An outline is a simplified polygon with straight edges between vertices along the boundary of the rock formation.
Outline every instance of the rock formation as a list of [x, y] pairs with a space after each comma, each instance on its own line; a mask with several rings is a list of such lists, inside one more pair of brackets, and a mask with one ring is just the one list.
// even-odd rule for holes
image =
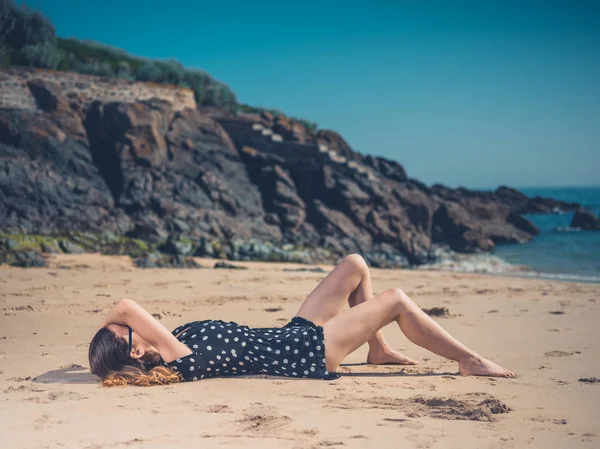
[[598, 217], [591, 211], [587, 209], [579, 208], [575, 212], [570, 225], [571, 228], [577, 228], [585, 230], [600, 230], [600, 217]]
[[0, 230], [6, 234], [30, 234], [68, 238], [81, 248], [115, 252], [139, 253], [141, 247], [154, 255], [143, 260], [157, 260], [156, 250], [176, 256], [204, 255], [234, 259], [292, 260], [301, 262], [332, 261], [348, 253], [359, 252], [375, 267], [405, 266], [429, 261], [437, 244], [444, 244], [459, 252], [489, 251], [497, 243], [528, 241], [539, 231], [521, 214], [573, 209], [577, 206], [542, 198], [529, 198], [515, 190], [503, 186], [494, 192], [480, 192], [434, 185], [430, 188], [409, 177], [398, 162], [355, 152], [335, 131], [311, 131], [297, 121], [264, 113], [239, 115], [193, 109], [175, 110], [170, 102], [156, 99], [136, 102], [81, 102], [65, 96], [59, 86], [49, 81], [32, 79], [28, 85], [40, 111], [0, 108]]

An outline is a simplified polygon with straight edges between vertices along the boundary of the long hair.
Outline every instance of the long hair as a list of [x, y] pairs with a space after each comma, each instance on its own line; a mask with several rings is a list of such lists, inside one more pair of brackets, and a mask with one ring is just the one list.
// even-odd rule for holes
[[89, 362], [91, 372], [101, 378], [102, 385], [106, 387], [133, 385], [142, 386], [165, 385], [179, 382], [183, 379], [179, 373], [158, 364], [145, 362], [131, 357], [128, 351], [128, 343], [105, 327], [98, 331], [91, 341], [89, 348]]

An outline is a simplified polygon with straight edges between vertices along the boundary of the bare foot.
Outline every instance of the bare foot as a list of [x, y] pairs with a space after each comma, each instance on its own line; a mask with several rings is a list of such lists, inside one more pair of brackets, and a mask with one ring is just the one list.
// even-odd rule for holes
[[416, 365], [418, 362], [410, 358], [391, 348], [387, 347], [383, 347], [376, 349], [370, 349], [367, 358], [367, 363], [370, 364], [380, 365], [387, 364], [412, 365]]
[[514, 373], [507, 370], [488, 359], [478, 356], [472, 356], [462, 361], [459, 362], [459, 374], [466, 376], [472, 375], [477, 376], [500, 377], [513, 378], [518, 376]]

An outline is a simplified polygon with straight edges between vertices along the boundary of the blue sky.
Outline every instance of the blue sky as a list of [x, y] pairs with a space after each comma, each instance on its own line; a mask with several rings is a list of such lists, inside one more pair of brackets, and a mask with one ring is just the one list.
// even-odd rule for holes
[[443, 1], [316, 1], [292, 2], [204, 1], [30, 0], [26, 4], [41, 9], [54, 23], [60, 36], [100, 41], [137, 55], [155, 58], [176, 58], [186, 66], [203, 69], [232, 87], [241, 102], [283, 110], [290, 115], [306, 118], [339, 132], [358, 151], [399, 160], [411, 176], [430, 184], [435, 182], [485, 189], [504, 184], [519, 186], [600, 185], [600, 1], [565, 0]]

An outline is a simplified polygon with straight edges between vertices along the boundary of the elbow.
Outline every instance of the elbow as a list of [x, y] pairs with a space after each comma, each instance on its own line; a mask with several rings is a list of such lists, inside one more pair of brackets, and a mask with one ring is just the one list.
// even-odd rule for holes
[[131, 299], [127, 298], [122, 298], [118, 303], [118, 305], [125, 308], [126, 307], [130, 307], [133, 303], [134, 305], [135, 301]]
[[119, 314], [123, 317], [127, 317], [133, 306], [136, 304], [134, 300], [127, 298], [122, 298], [117, 304], [117, 308], [119, 312]]

